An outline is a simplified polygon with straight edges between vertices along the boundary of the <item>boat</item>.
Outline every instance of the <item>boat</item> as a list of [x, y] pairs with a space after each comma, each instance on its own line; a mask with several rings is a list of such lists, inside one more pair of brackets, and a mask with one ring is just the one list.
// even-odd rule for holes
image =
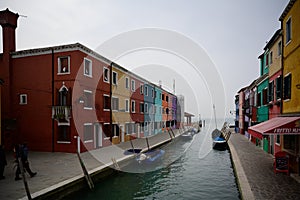
[[[212, 133], [213, 144], [212, 142], [213, 149], [223, 151], [227, 149], [227, 142], [223, 135], [222, 131], [221, 131], [218, 129], [217, 128], [216, 114], [215, 109], [215, 105], [213, 105], [215, 121], [216, 128]], [[224, 123], [224, 125], [223, 128], [225, 125]]]
[[193, 137], [197, 132], [194, 131], [194, 130], [190, 130], [180, 135], [180, 138], [184, 140], [189, 140], [193, 139]]
[[223, 136], [218, 136], [220, 137], [216, 137], [213, 141], [213, 149], [223, 151], [227, 149], [227, 142]]
[[144, 153], [139, 154], [136, 159], [139, 162], [137, 163], [144, 164], [152, 164], [157, 162], [160, 161], [165, 153], [165, 151], [161, 149], [153, 149], [155, 150], [150, 150]]

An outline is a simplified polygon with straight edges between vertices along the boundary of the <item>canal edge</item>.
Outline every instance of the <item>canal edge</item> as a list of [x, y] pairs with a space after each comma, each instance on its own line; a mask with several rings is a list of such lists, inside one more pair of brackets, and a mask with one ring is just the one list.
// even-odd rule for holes
[[[35, 192], [31, 194], [32, 199], [46, 199], [50, 198], [57, 199], [62, 199], [67, 196], [75, 192], [87, 187], [83, 173], [73, 177], [55, 184], [48, 187]], [[96, 183], [106, 177], [118, 172], [114, 167], [113, 161], [108, 163], [102, 163], [104, 164], [93, 169], [88, 170], [88, 175], [89, 173], [93, 180]], [[172, 141], [173, 139], [178, 137], [189, 130], [179, 130], [175, 132], [175, 137], [173, 138], [164, 139], [150, 146], [150, 149], [154, 149]], [[136, 154], [131, 154], [133, 155], [128, 155], [118, 159], [115, 161], [121, 165], [134, 158]], [[29, 199], [25, 196], [19, 199], [23, 200]], [[144, 152], [148, 150], [147, 148], [143, 148], [141, 152]]]
[[238, 188], [241, 195], [241, 199], [246, 200], [251, 200], [255, 199], [246, 175], [242, 166], [239, 158], [236, 151], [234, 146], [229, 139], [228, 143], [231, 156], [232, 163], [234, 171], [237, 181]]

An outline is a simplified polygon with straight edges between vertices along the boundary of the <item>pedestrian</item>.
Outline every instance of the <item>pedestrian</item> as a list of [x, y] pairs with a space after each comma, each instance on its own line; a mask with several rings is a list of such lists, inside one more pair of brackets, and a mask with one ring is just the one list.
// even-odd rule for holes
[[21, 180], [20, 176], [21, 172], [20, 166], [20, 162], [22, 162], [22, 167], [23, 165], [24, 172], [28, 172], [31, 177], [33, 177], [38, 173], [32, 171], [29, 166], [28, 155], [28, 148], [26, 143], [22, 144], [24, 145], [15, 145], [15, 150], [14, 148], [16, 160], [15, 162], [17, 163], [17, 168], [15, 176], [15, 180]]
[[38, 173], [36, 172], [32, 172], [32, 171], [29, 166], [28, 155], [28, 148], [27, 143], [24, 143], [21, 147], [21, 158], [24, 169], [28, 172], [31, 177], [33, 177]]
[[0, 180], [5, 179], [5, 176], [3, 175], [4, 173], [4, 169], [7, 164], [5, 153], [4, 149], [0, 143]]

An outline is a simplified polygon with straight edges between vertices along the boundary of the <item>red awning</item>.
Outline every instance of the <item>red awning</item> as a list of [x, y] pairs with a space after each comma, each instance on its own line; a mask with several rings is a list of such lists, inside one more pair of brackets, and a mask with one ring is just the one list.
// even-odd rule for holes
[[300, 134], [300, 117], [277, 117], [275, 118], [274, 118], [256, 125], [248, 128], [248, 132], [255, 137], [262, 139], [263, 135], [276, 134], [292, 134], [290, 135]]

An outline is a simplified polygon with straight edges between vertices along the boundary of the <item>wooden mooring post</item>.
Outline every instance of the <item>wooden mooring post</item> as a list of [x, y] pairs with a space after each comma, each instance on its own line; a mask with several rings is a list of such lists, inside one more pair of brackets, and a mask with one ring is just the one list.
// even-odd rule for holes
[[77, 155], [81, 166], [86, 180], [90, 189], [92, 190], [94, 189], [94, 185], [92, 180], [90, 176], [91, 175], [89, 175], [84, 163], [81, 158], [79, 152], [77, 152]]

